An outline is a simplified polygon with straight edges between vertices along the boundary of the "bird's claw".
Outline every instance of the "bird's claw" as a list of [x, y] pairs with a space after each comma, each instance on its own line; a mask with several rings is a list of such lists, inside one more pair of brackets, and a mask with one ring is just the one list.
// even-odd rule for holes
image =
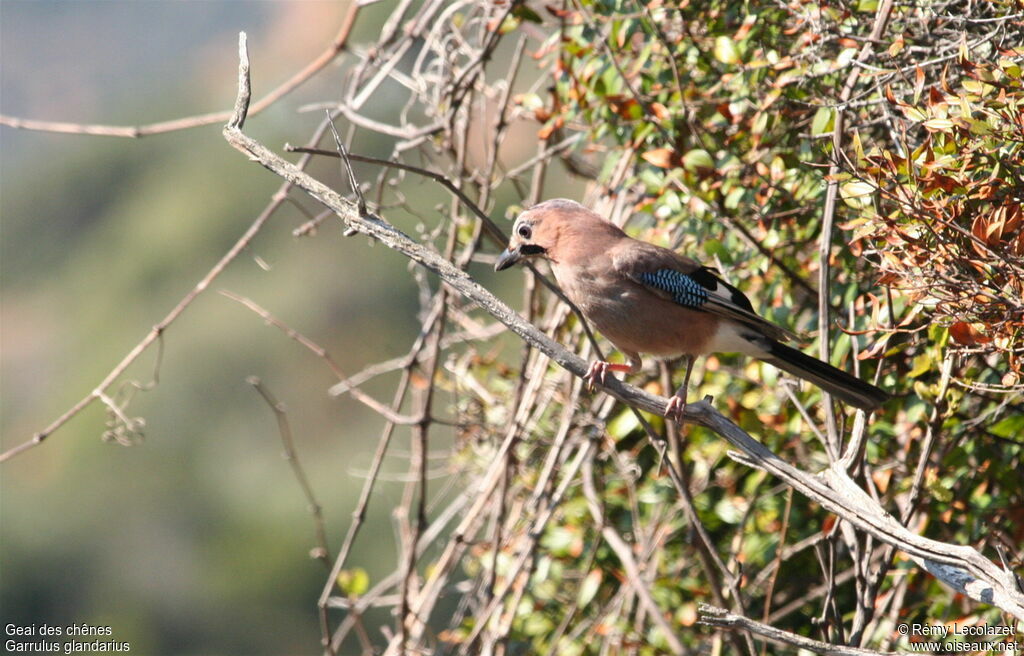
[[587, 373], [583, 379], [586, 380], [588, 392], [592, 392], [597, 384], [604, 386], [608, 369], [611, 368], [611, 364], [603, 361], [596, 361], [591, 363]]
[[682, 421], [686, 408], [686, 400], [679, 396], [673, 396], [669, 399], [664, 412], [664, 416], [669, 419], [678, 422]]

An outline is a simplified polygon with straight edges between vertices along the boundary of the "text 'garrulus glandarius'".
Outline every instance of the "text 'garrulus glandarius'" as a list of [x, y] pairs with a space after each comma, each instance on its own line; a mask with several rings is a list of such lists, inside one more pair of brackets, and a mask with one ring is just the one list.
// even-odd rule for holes
[[685, 393], [694, 356], [717, 352], [738, 352], [766, 362], [810, 382], [855, 407], [868, 411], [878, 408], [890, 395], [828, 364], [779, 342], [790, 339], [792, 334], [756, 315], [749, 300], [738, 290], [719, 278], [715, 271], [668, 249], [633, 239], [615, 225], [571, 199], [554, 199], [536, 205], [516, 218], [510, 243], [494, 265], [498, 272], [525, 258], [539, 256], [549, 260], [559, 286], [590, 322], [629, 360], [629, 365], [594, 362], [585, 378], [591, 386], [604, 381], [608, 370], [636, 373], [642, 365], [641, 352], [664, 358], [687, 356], [686, 380], [666, 407], [666, 416], [680, 416], [685, 407]]

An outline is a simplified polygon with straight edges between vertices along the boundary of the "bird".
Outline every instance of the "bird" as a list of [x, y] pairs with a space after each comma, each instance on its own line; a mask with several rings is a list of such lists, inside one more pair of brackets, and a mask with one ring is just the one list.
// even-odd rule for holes
[[643, 365], [641, 353], [668, 360], [685, 357], [687, 365], [683, 383], [668, 402], [664, 414], [670, 418], [681, 419], [686, 407], [686, 393], [695, 357], [720, 352], [735, 352], [750, 356], [810, 382], [844, 402], [865, 411], [877, 410], [891, 396], [885, 391], [783, 343], [798, 339], [793, 333], [757, 315], [750, 300], [740, 290], [724, 281], [717, 271], [675, 251], [630, 237], [618, 226], [576, 201], [559, 198], [538, 203], [517, 216], [509, 243], [494, 264], [495, 271], [502, 271], [521, 261], [539, 257], [548, 260], [559, 287], [580, 312], [628, 361], [628, 365], [595, 360], [584, 377], [591, 392], [597, 384], [604, 385], [609, 372], [637, 373]]

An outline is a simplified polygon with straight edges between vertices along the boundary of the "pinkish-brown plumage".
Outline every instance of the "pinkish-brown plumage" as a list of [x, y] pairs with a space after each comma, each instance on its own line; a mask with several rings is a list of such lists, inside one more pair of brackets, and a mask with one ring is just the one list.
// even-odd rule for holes
[[[549, 260], [558, 285], [596, 329], [630, 360], [629, 366], [595, 362], [588, 376], [591, 383], [603, 381], [607, 370], [634, 372], [640, 369], [642, 352], [666, 359], [686, 355], [690, 366], [694, 356], [723, 351], [738, 352], [761, 359], [810, 381], [859, 408], [873, 409], [888, 397], [886, 393], [839, 370], [780, 343], [792, 334], [756, 315], [750, 303], [742, 293], [719, 278], [714, 271], [674, 251], [634, 239], [596, 213], [571, 200], [557, 199], [543, 202], [522, 213], [515, 222], [509, 246], [494, 267], [499, 271], [526, 257], [540, 256]], [[685, 404], [682, 387], [666, 411], [677, 414]]]

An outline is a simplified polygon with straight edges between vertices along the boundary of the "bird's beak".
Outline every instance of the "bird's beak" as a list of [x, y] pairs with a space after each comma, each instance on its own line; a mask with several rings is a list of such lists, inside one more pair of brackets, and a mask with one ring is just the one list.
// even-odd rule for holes
[[502, 252], [495, 263], [494, 271], [499, 272], [508, 268], [520, 261], [523, 257], [523, 256], [519, 248], [514, 249], [510, 247]]

